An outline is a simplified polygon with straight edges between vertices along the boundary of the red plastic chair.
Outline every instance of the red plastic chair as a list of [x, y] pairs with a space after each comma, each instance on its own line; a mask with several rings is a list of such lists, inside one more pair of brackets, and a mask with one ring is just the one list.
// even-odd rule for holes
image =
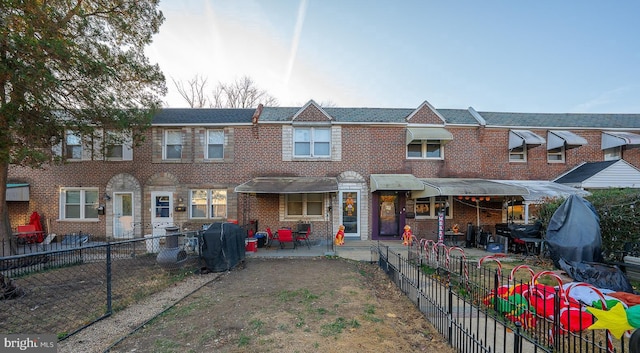
[[37, 231], [35, 225], [28, 224], [30, 225], [19, 225], [17, 228], [18, 235], [17, 233], [18, 243], [25, 243], [29, 244], [40, 243], [44, 241], [43, 231]]
[[284, 244], [287, 243], [292, 243], [295, 250], [296, 245], [292, 230], [290, 229], [285, 228], [283, 229], [279, 229], [278, 232], [277, 240], [279, 241], [281, 249], [282, 248], [284, 248]]
[[[309, 250], [310, 248], [310, 243], [309, 239], [311, 230], [311, 225], [309, 224], [299, 224], [298, 229], [297, 235], [295, 239], [296, 242], [305, 242]], [[306, 227], [306, 232], [305, 230]]]
[[267, 238], [267, 242], [266, 247], [271, 247], [271, 244], [272, 246], [274, 240], [278, 240], [277, 236], [273, 234], [269, 226], [266, 228]]

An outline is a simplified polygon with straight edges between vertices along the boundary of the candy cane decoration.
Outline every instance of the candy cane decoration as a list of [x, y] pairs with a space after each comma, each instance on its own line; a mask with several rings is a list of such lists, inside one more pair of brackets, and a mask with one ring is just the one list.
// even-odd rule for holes
[[459, 251], [461, 254], [463, 265], [464, 276], [467, 286], [469, 285], [469, 276], [467, 264], [467, 260], [466, 255], [463, 249], [459, 247], [452, 247], [448, 249], [447, 256], [447, 269], [449, 265], [450, 264], [448, 264], [450, 256], [451, 251]]
[[443, 253], [444, 254], [446, 255], [447, 251], [447, 247], [446, 244], [439, 242], [437, 243], [435, 243], [433, 247], [433, 250], [436, 255], [436, 260], [439, 264], [440, 260], [440, 249], [438, 248], [444, 248]]
[[518, 270], [523, 269], [527, 270], [530, 274], [532, 279], [535, 275], [535, 271], [532, 268], [527, 265], [523, 265], [525, 264], [514, 267], [510, 273], [509, 280], [509, 282], [513, 281], [515, 277], [515, 274]]
[[488, 255], [483, 257], [478, 260], [478, 266], [476, 267], [480, 268], [483, 263], [487, 260], [491, 260], [496, 262], [498, 266], [498, 276], [501, 277], [502, 271], [502, 265], [500, 261], [497, 257], [505, 257], [503, 256], [492, 255]]

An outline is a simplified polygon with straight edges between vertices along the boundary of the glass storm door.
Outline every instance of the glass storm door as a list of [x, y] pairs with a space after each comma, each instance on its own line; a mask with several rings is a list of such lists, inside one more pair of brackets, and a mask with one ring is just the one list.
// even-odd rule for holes
[[134, 238], [133, 229], [133, 193], [114, 193], [113, 212], [113, 217], [114, 227], [113, 236], [116, 238]]
[[152, 210], [151, 219], [154, 235], [165, 235], [165, 227], [173, 225], [173, 196], [172, 192], [151, 192], [151, 200]]
[[360, 197], [359, 191], [340, 191], [341, 213], [341, 224], [345, 226], [345, 237], [360, 237]]
[[399, 236], [398, 227], [397, 194], [392, 193], [383, 193], [380, 195], [379, 214], [380, 236]]

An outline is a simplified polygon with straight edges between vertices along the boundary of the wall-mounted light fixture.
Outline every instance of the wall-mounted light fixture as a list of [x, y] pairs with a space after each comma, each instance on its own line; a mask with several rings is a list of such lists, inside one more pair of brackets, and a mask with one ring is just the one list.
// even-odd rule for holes
[[111, 199], [111, 197], [106, 193], [104, 193], [103, 199], [106, 201], [110, 201]]

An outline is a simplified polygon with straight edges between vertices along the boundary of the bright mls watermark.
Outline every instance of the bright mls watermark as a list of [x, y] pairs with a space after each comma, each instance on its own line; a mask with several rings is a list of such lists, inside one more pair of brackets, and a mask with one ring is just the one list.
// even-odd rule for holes
[[10, 334], [8, 335], [0, 335], [0, 352], [19, 352], [42, 353], [50, 353], [57, 352], [57, 337], [53, 334]]

